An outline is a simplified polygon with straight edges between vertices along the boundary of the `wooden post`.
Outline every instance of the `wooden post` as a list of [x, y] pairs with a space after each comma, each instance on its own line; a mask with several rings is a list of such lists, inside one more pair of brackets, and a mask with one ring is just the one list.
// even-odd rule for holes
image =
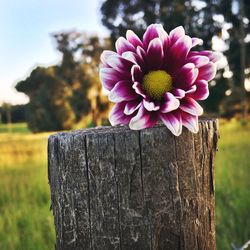
[[180, 137], [173, 136], [165, 126], [160, 124], [153, 128], [137, 131], [130, 131], [127, 126], [96, 128], [52, 135], [49, 139], [48, 151], [49, 167], [49, 179], [53, 212], [56, 230], [56, 249], [65, 250], [75, 249], [90, 250], [152, 250], [203, 249], [212, 250], [216, 249], [215, 242], [214, 193], [214, 160], [218, 136], [217, 120], [203, 120], [198, 123], [200, 128], [198, 134], [193, 134], [185, 129]]

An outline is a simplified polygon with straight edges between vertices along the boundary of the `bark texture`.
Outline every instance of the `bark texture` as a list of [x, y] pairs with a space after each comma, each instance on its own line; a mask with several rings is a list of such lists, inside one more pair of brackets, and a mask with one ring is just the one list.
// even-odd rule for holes
[[126, 126], [89, 129], [52, 135], [49, 139], [48, 149], [49, 171], [49, 180], [51, 191], [52, 206], [56, 230], [56, 249], [61, 250], [81, 249], [85, 250], [172, 250], [185, 249], [190, 250], [203, 249], [212, 250], [216, 249], [215, 242], [214, 190], [214, 160], [218, 137], [218, 127], [217, 120], [201, 120], [199, 124], [199, 132], [195, 135], [185, 129], [180, 137], [173, 136], [164, 125], [160, 124], [153, 128], [137, 131], [131, 131]]

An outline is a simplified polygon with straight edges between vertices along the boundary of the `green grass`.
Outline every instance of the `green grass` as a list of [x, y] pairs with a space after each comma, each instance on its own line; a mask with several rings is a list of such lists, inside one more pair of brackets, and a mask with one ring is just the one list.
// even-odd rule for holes
[[221, 137], [219, 143], [219, 151], [216, 158], [216, 209], [217, 237], [217, 249], [222, 250], [231, 249], [231, 244], [232, 242], [239, 246], [243, 245], [243, 243], [250, 239], [250, 172], [250, 163], [249, 159], [250, 149], [250, 125], [243, 127], [235, 121], [221, 125], [220, 131]]
[[13, 134], [5, 133], [0, 134], [0, 225], [0, 250], [45, 250], [54, 249], [55, 235], [54, 231], [52, 214], [49, 210], [50, 206], [50, 199], [47, 175], [46, 147], [48, 134], [38, 134], [36, 135], [24, 133], [23, 125], [22, 123], [19, 130], [16, 125], [16, 131], [22, 132]]
[[[52, 213], [49, 211], [50, 203], [50, 197], [47, 176], [47, 168], [46, 149], [48, 134], [30, 134], [25, 124], [16, 124], [12, 126], [14, 133], [10, 134], [5, 126], [0, 126], [0, 148], [0, 250], [50, 250], [54, 249], [55, 236]], [[242, 127], [236, 121], [221, 124], [220, 132], [221, 138], [219, 142], [219, 150], [216, 157], [216, 212], [217, 234], [217, 250], [230, 250], [232, 241], [238, 246], [242, 245], [246, 240], [250, 239], [250, 218], [249, 214], [250, 208], [250, 163], [249, 159], [250, 145], [250, 126]]]
[[26, 123], [13, 123], [15, 124], [8, 125], [4, 124], [0, 124], [0, 133], [18, 133], [25, 134], [30, 132]]

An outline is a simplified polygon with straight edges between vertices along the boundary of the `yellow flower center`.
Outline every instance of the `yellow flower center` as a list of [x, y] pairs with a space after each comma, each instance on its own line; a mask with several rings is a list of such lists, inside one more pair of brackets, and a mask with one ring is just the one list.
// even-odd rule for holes
[[151, 71], [147, 74], [144, 76], [142, 86], [143, 89], [147, 94], [149, 96], [153, 99], [158, 100], [160, 100], [165, 92], [170, 91], [172, 88], [172, 77], [166, 72], [162, 70], [158, 70], [156, 71]]

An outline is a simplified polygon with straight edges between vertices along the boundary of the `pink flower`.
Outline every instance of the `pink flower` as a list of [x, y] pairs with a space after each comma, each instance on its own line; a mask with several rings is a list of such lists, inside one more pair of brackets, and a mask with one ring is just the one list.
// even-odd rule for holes
[[155, 126], [159, 118], [173, 134], [177, 136], [181, 134], [183, 126], [187, 128], [194, 133], [198, 132], [198, 116], [202, 115], [203, 110], [197, 101], [206, 99], [209, 95], [208, 82], [213, 79], [216, 73], [216, 67], [215, 63], [220, 59], [220, 54], [210, 51], [192, 51], [191, 49], [203, 41], [197, 38], [192, 38], [186, 35], [183, 27], [177, 27], [168, 34], [166, 32], [160, 24], [152, 24], [147, 29], [143, 36], [142, 41], [133, 31], [128, 30], [126, 34], [126, 38], [120, 37], [116, 42], [116, 53], [108, 50], [102, 51], [101, 60], [100, 77], [103, 87], [109, 91], [109, 100], [115, 103], [110, 113], [109, 119], [112, 125], [125, 124], [129, 124], [130, 129], [137, 130]]

